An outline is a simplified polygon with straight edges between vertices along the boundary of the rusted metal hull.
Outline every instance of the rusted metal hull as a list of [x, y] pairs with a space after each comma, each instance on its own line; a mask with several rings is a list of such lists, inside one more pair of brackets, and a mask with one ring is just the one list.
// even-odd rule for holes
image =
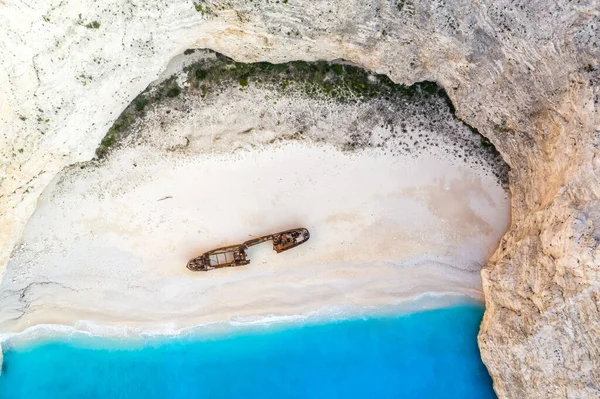
[[308, 230], [304, 228], [289, 230], [272, 235], [273, 246], [274, 250], [278, 253], [288, 250], [304, 243], [310, 238], [310, 234]]
[[205, 253], [199, 256], [190, 260], [187, 265], [187, 268], [193, 271], [206, 271], [218, 268], [241, 266], [249, 264], [250, 262], [245, 251], [248, 248], [242, 244], [241, 245], [237, 245], [219, 248]]
[[248, 247], [260, 244], [269, 241], [273, 241], [273, 248], [277, 253], [281, 253], [304, 243], [310, 238], [310, 232], [305, 228], [297, 228], [269, 235], [258, 237], [240, 244], [214, 249], [190, 260], [187, 265], [187, 268], [193, 271], [207, 271], [219, 268], [242, 266], [250, 263], [246, 253]]

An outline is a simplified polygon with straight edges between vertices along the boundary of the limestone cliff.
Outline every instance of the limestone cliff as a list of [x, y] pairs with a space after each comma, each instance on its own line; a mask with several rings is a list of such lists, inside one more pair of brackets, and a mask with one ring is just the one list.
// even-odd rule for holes
[[241, 61], [348, 60], [403, 83], [434, 79], [447, 90], [459, 116], [490, 138], [511, 166], [512, 226], [483, 273], [487, 309], [480, 336], [482, 354], [500, 397], [600, 397], [600, 290], [599, 227], [600, 162], [598, 157], [599, 123], [597, 119], [599, 99], [600, 12], [597, 0], [551, 2], [439, 0], [320, 1], [290, 0], [183, 1], [75, 0], [27, 3], [15, 0], [0, 0], [0, 139], [0, 264], [4, 265], [35, 206], [36, 199], [54, 175], [66, 165], [91, 158], [98, 143], [121, 110], [163, 70], [171, 58], [191, 47], [208, 47]]

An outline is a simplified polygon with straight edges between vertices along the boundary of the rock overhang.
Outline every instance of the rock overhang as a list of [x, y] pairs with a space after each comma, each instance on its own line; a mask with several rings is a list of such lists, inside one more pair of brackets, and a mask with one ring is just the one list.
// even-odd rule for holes
[[[548, 4], [445, 2], [438, 5], [405, 1], [369, 5], [321, 2], [289, 2], [178, 2], [174, 3], [148, 2], [141, 6], [116, 3], [99, 4], [77, 1], [40, 7], [25, 17], [16, 17], [24, 4], [5, 1], [2, 27], [6, 35], [0, 72], [8, 84], [2, 86], [2, 204], [2, 264], [6, 259], [35, 206], [36, 199], [55, 174], [68, 164], [89, 159], [106, 131], [124, 107], [156, 77], [172, 57], [190, 47], [208, 47], [243, 61], [330, 60], [344, 58], [403, 83], [433, 79], [446, 89], [460, 117], [489, 137], [512, 167], [513, 225], [484, 273], [488, 309], [481, 334], [482, 353], [502, 397], [530, 396], [583, 395], [598, 391], [597, 350], [588, 343], [598, 341], [597, 321], [582, 330], [579, 316], [595, 314], [590, 300], [598, 293], [598, 280], [592, 272], [597, 266], [594, 256], [573, 260], [574, 253], [597, 253], [588, 230], [571, 227], [597, 198], [599, 182], [596, 176], [598, 89], [597, 4], [589, 3], [572, 4], [565, 1]], [[505, 337], [502, 325], [533, 324], [533, 330], [513, 340], [529, 343], [518, 350]], [[534, 376], [506, 371], [525, 357], [524, 363], [555, 366], [553, 375], [536, 371]], [[578, 290], [562, 292], [560, 287], [576, 273], [590, 276]], [[577, 325], [574, 343], [561, 341], [565, 322]], [[552, 344], [542, 336], [554, 337], [567, 357], [548, 357]], [[538, 335], [544, 325], [557, 325], [550, 334]], [[581, 378], [562, 367], [576, 370], [588, 363]], [[557, 242], [545, 237], [550, 228]]]

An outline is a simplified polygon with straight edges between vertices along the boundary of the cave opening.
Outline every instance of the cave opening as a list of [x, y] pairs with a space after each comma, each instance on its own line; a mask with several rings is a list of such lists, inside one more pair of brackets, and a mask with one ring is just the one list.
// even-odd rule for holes
[[[491, 386], [475, 343], [476, 328], [483, 312], [480, 272], [509, 226], [508, 167], [489, 140], [459, 119], [446, 92], [432, 81], [405, 86], [348, 62], [241, 63], [209, 50], [188, 50], [173, 59], [163, 74], [127, 106], [98, 145], [95, 159], [65, 168], [47, 187], [25, 229], [22, 245], [12, 254], [0, 291], [4, 306], [0, 314], [0, 326], [4, 331], [19, 332], [50, 319], [53, 323], [75, 325], [82, 319], [101, 324], [111, 320], [150, 331], [225, 323], [229, 321], [318, 314], [351, 317], [361, 314], [397, 314], [436, 309], [466, 318], [459, 331], [470, 354], [466, 360], [473, 388], [492, 396]], [[299, 247], [278, 255], [263, 245], [249, 248], [250, 265], [193, 274], [186, 267], [188, 260], [208, 250], [245, 241], [273, 232], [300, 227], [309, 228], [312, 238]], [[453, 325], [443, 318], [435, 332]], [[454, 335], [435, 338], [455, 342]]]

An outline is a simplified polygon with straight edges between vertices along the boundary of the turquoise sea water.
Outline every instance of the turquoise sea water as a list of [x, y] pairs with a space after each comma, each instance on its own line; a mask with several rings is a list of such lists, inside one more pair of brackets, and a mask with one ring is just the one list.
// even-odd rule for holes
[[231, 332], [146, 340], [142, 342], [126, 342], [103, 338], [79, 337], [48, 340], [9, 346], [4, 355], [3, 373], [0, 379], [0, 399], [125, 398], [423, 398], [495, 398], [489, 376], [479, 357], [476, 337], [483, 309], [473, 304], [392, 317], [380, 317], [313, 324], [293, 324], [247, 329], [232, 328]]

